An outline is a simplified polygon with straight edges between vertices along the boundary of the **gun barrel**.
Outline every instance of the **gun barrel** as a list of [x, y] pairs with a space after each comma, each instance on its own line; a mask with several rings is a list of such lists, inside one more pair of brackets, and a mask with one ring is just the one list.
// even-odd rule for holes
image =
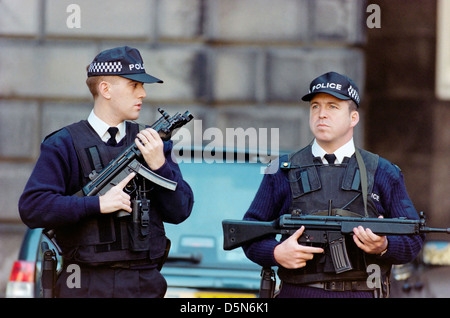
[[423, 227], [420, 231], [424, 233], [443, 233], [450, 234], [450, 228], [438, 228]]

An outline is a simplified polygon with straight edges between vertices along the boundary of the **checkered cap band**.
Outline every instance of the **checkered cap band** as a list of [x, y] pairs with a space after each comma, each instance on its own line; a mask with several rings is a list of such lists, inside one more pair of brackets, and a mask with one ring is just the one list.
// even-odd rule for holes
[[115, 62], [92, 62], [89, 67], [88, 72], [88, 73], [100, 75], [108, 75], [112, 74], [119, 73], [122, 71], [122, 64], [119, 60]]
[[350, 85], [348, 89], [348, 93], [349, 97], [350, 97], [359, 104], [360, 102], [360, 98], [357, 90], [351, 85]]

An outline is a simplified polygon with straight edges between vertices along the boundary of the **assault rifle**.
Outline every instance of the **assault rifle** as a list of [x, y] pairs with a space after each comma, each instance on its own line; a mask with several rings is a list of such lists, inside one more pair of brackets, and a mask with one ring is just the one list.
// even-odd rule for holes
[[271, 222], [239, 220], [223, 220], [222, 224], [224, 237], [224, 250], [231, 250], [238, 247], [273, 234], [291, 235], [302, 226], [306, 227], [298, 242], [306, 244], [313, 243], [328, 244], [336, 274], [353, 269], [347, 254], [345, 243], [345, 235], [351, 235], [353, 232], [353, 228], [360, 226], [371, 229], [373, 233], [381, 236], [390, 235], [414, 235], [424, 233], [437, 232], [450, 234], [450, 228], [445, 229], [425, 227], [425, 214], [420, 211], [420, 220], [414, 220], [403, 218], [366, 218], [338, 216], [329, 216], [307, 215], [286, 214]]
[[[158, 185], [173, 191], [176, 189], [177, 183], [173, 181], [160, 176], [144, 166], [140, 161], [142, 155], [136, 144], [134, 143], [126, 149], [117, 157], [113, 160], [99, 173], [93, 176], [92, 180], [75, 195], [82, 196], [88, 196], [103, 195], [112, 187], [116, 185], [130, 173], [133, 172]], [[157, 131], [164, 142], [170, 139], [173, 130], [181, 127], [193, 119], [193, 115], [188, 111], [181, 115], [177, 113], [172, 117], [159, 107], [158, 110], [162, 116], [153, 124], [150, 127]], [[124, 189], [124, 191], [131, 193], [134, 189], [131, 181]], [[118, 217], [124, 215], [130, 215], [126, 212], [119, 213]]]

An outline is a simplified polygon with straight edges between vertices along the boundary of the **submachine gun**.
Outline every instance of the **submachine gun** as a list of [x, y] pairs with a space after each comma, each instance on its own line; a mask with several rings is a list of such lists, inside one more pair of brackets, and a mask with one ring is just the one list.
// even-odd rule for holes
[[[80, 197], [102, 195], [134, 171], [138, 176], [167, 189], [174, 191], [177, 186], [177, 182], [167, 179], [153, 172], [141, 163], [143, 159], [142, 155], [136, 144], [134, 143], [114, 159], [102, 170], [98, 173], [92, 173], [90, 182], [74, 195]], [[144, 235], [145, 229], [149, 223], [149, 210], [150, 200], [146, 197], [146, 193], [151, 189], [145, 189], [145, 182], [143, 187], [132, 180], [131, 180], [123, 190], [129, 194], [135, 193], [133, 201], [132, 199], [132, 219], [138, 229], [139, 227]], [[170, 139], [174, 130], [183, 126], [194, 118], [192, 114], [188, 111], [182, 114], [177, 113], [171, 116], [161, 108], [157, 109], [162, 116], [154, 123], [149, 127], [158, 132], [162, 140], [166, 141]], [[55, 253], [51, 254], [48, 246], [42, 245], [42, 251], [44, 254], [44, 266], [47, 271], [43, 272], [45, 276], [43, 292], [43, 297], [52, 297], [56, 278], [52, 276], [56, 267], [55, 262], [56, 258]], [[60, 253], [59, 248], [55, 241], [54, 233], [54, 229], [44, 229], [42, 233], [51, 240]], [[119, 210], [116, 215], [118, 217], [127, 216], [131, 214], [123, 210]]]
[[[373, 233], [383, 236], [388, 235], [414, 235], [433, 232], [450, 234], [450, 228], [431, 228], [426, 226], [424, 213], [420, 211], [420, 219], [414, 220], [403, 218], [374, 218], [335, 216], [301, 215], [295, 211], [291, 214], [286, 214], [273, 221], [225, 220], [222, 221], [224, 240], [223, 250], [231, 250], [236, 248], [263, 238], [269, 235], [292, 235], [302, 226], [306, 227], [298, 241], [299, 243], [308, 244], [316, 243], [325, 244], [329, 246], [334, 267], [336, 273], [341, 273], [352, 269], [345, 245], [345, 235], [351, 235], [353, 232], [353, 228], [360, 226], [371, 229]], [[263, 269], [263, 275], [268, 275], [264, 271], [268, 269]]]
[[[116, 185], [130, 173], [134, 172], [152, 182], [166, 188], [175, 191], [177, 183], [162, 177], [152, 171], [139, 162], [142, 157], [142, 155], [136, 144], [134, 143], [122, 152], [118, 157], [113, 160], [99, 173], [95, 175], [92, 179], [77, 195], [82, 196], [89, 196], [102, 195], [107, 192], [110, 188]], [[184, 125], [193, 119], [193, 115], [188, 111], [181, 115], [177, 113], [172, 117], [159, 107], [158, 110], [162, 116], [150, 127], [158, 132], [162, 140], [166, 141], [170, 139], [173, 131], [174, 130]], [[131, 189], [128, 186], [124, 190], [130, 193]]]

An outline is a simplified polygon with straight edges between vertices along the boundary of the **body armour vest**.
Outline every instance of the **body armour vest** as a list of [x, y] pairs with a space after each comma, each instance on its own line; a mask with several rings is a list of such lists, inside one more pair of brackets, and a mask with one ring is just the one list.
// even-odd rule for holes
[[[357, 158], [355, 153], [351, 158], [345, 157], [342, 164], [323, 165], [321, 159], [312, 155], [311, 146], [307, 147], [284, 158], [280, 158], [280, 168], [286, 171], [291, 190], [292, 200], [289, 211], [296, 214], [311, 215], [336, 215], [358, 217], [378, 217], [378, 213], [370, 197], [373, 187], [374, 175], [378, 165], [378, 155], [359, 149], [355, 150], [362, 156]], [[316, 254], [312, 260], [308, 261], [305, 267], [293, 270], [280, 267], [278, 273], [283, 281], [296, 284], [305, 284], [337, 280], [359, 280], [367, 278], [367, 262], [371, 263], [369, 259], [371, 256], [365, 253], [357, 247], [352, 238], [349, 236], [345, 238], [348, 255], [353, 269], [340, 273], [336, 273], [331, 259], [329, 247], [325, 245], [314, 245], [324, 248], [325, 253], [321, 255]], [[367, 191], [362, 191], [361, 183], [367, 187]]]
[[[144, 231], [136, 227], [136, 223], [132, 221], [132, 216], [118, 217], [116, 213], [102, 214], [95, 217], [90, 217], [82, 220], [76, 224], [56, 229], [56, 241], [60, 246], [65, 260], [92, 265], [97, 265], [112, 262], [133, 262], [137, 264], [155, 263], [164, 255], [166, 247], [166, 238], [163, 223], [157, 211], [150, 204], [148, 225]], [[83, 175], [80, 176], [80, 189], [89, 182], [91, 177], [102, 170], [109, 162], [115, 158], [133, 143], [136, 135], [140, 128], [138, 124], [126, 122], [126, 136], [115, 146], [106, 145], [86, 120], [64, 127], [69, 131], [75, 147]], [[151, 189], [151, 184], [148, 184], [147, 189]]]

